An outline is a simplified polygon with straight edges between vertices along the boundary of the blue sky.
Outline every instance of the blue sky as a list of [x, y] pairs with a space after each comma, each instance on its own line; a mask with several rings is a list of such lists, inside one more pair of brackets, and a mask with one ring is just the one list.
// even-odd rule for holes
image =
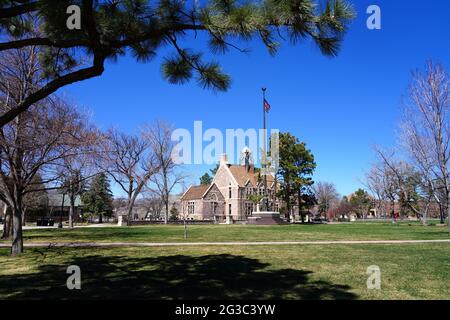
[[[314, 177], [316, 181], [334, 181], [340, 194], [349, 194], [359, 187], [366, 171], [374, 160], [372, 145], [377, 144], [388, 146], [395, 144], [395, 132], [398, 121], [401, 98], [405, 93], [411, 72], [417, 68], [422, 68], [427, 60], [431, 58], [450, 67], [450, 2], [445, 0], [433, 0], [428, 2], [401, 0], [353, 0], [358, 17], [352, 24], [343, 44], [341, 54], [335, 58], [324, 57], [314, 45], [308, 42], [298, 44], [294, 46], [283, 43], [276, 57], [271, 57], [258, 41], [245, 45], [253, 50], [247, 55], [233, 50], [227, 55], [214, 57], [233, 78], [232, 87], [226, 93], [215, 93], [199, 88], [195, 82], [182, 86], [170, 85], [161, 78], [160, 57], [147, 64], [139, 64], [130, 57], [121, 58], [117, 63], [109, 63], [102, 77], [75, 84], [64, 89], [64, 93], [81, 106], [91, 110], [95, 122], [102, 128], [114, 126], [127, 132], [136, 132], [139, 126], [157, 119], [167, 120], [177, 128], [193, 129], [194, 120], [202, 120], [204, 128], [259, 128], [261, 124], [261, 86], [268, 87], [267, 98], [272, 107], [268, 117], [269, 127], [291, 132], [307, 143], [315, 156], [318, 165]], [[373, 3], [381, 7], [382, 13], [382, 30], [368, 30], [366, 26], [366, 8]], [[193, 165], [184, 169], [191, 174], [193, 182], [210, 167], [202, 165]], [[197, 40], [184, 41], [187, 47], [202, 50], [204, 46], [201, 35]], [[112, 190], [117, 194], [118, 188]]]

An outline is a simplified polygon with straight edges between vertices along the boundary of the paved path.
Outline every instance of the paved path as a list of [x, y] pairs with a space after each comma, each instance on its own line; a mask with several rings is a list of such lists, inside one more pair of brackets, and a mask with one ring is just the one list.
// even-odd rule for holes
[[[79, 225], [75, 225], [74, 228], [93, 228], [112, 227], [116, 227], [119, 225], [115, 224], [108, 223], [104, 223], [103, 224], [99, 224]], [[58, 223], [54, 223], [56, 224], [53, 226], [37, 226], [31, 225], [23, 226], [22, 228], [23, 230], [50, 229], [58, 229]], [[0, 224], [0, 230], [3, 230], [3, 224]], [[68, 225], [64, 225], [63, 229], [68, 229]]]
[[[255, 242], [175, 242], [163, 243], [151, 242], [76, 242], [66, 243], [60, 242], [56, 243], [46, 242], [25, 243], [24, 247], [167, 247], [172, 246], [176, 247], [185, 246], [252, 246], [275, 245], [319, 245], [368, 244], [416, 244], [439, 243], [450, 243], [450, 239], [442, 239], [440, 240], [350, 240], [328, 241], [277, 241]], [[0, 248], [10, 247], [10, 243], [0, 243]]]

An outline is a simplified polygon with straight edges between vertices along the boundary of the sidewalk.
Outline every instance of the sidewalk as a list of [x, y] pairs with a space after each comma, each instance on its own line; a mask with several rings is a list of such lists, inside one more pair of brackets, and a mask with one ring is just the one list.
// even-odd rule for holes
[[[93, 227], [91, 228], [108, 227], [115, 227], [119, 226], [115, 223], [104, 223], [100, 224], [77, 225], [75, 225], [74, 228], [88, 228]], [[22, 229], [25, 230], [45, 229], [57, 229], [58, 223], [54, 223], [56, 224], [53, 226], [23, 226]], [[0, 224], [0, 230], [3, 230], [3, 224]], [[68, 225], [64, 225], [63, 229], [68, 229]]]
[[[256, 246], [279, 245], [341, 245], [364, 244], [370, 245], [373, 244], [385, 244], [389, 245], [402, 244], [418, 244], [441, 243], [450, 243], [450, 239], [442, 239], [440, 240], [353, 240], [331, 241], [284, 241], [280, 242], [276, 241], [256, 242], [169, 242], [165, 243], [149, 242], [69, 242], [65, 243], [61, 242], [57, 243], [46, 242], [24, 243], [24, 246], [29, 248], [38, 247], [121, 247], [166, 247], [171, 246], [175, 247], [190, 246]], [[1, 243], [0, 248], [10, 247], [10, 243]]]

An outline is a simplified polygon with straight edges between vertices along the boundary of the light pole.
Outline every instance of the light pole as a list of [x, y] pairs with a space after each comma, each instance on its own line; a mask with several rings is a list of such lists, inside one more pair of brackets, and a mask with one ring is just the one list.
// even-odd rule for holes
[[266, 156], [267, 158], [266, 143], [267, 145], [266, 138], [266, 103], [265, 94], [267, 89], [264, 87], [262, 88], [263, 98], [263, 104], [262, 102], [263, 110], [263, 158], [262, 156], [263, 162], [263, 170], [264, 192], [264, 201], [263, 199], [264, 206], [263, 210], [266, 211], [268, 210], [267, 186], [267, 178], [266, 173], [267, 175], [266, 169], [267, 161]]

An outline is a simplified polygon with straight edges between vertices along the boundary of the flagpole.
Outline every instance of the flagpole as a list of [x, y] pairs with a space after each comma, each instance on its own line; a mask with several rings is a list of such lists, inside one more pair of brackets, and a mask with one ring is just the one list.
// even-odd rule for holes
[[266, 88], [262, 88], [263, 98], [263, 104], [262, 102], [263, 110], [263, 145], [263, 168], [264, 188], [264, 211], [268, 211], [267, 190], [267, 178], [266, 174], [267, 156], [266, 145], [267, 147], [266, 136], [266, 119], [265, 96]]

